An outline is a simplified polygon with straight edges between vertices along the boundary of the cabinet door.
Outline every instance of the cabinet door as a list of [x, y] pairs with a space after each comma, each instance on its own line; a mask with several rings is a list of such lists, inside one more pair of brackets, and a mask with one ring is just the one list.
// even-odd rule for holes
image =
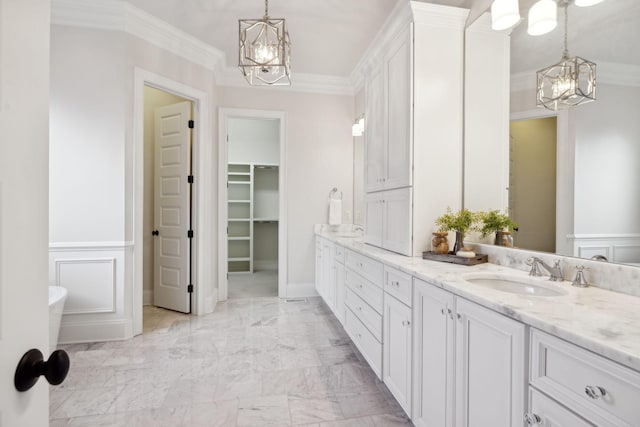
[[320, 237], [316, 237], [315, 272], [315, 288], [318, 294], [321, 296], [325, 293], [322, 288], [323, 282], [322, 271], [323, 273], [323, 260], [322, 245], [323, 241]]
[[408, 26], [391, 43], [386, 53], [384, 61], [384, 67], [385, 74], [384, 78], [387, 115], [386, 144], [385, 154], [386, 158], [385, 178], [383, 182], [383, 188], [390, 189], [405, 187], [411, 185], [412, 167], [411, 145], [412, 139], [412, 80], [412, 26]]
[[344, 265], [336, 262], [334, 266], [335, 278], [334, 276], [335, 292], [335, 307], [334, 312], [339, 321], [344, 325], [345, 319], [345, 312], [346, 308], [345, 304], [346, 292], [345, 276], [346, 272]]
[[414, 279], [413, 322], [413, 395], [412, 420], [417, 427], [429, 427], [433, 426], [446, 427], [453, 427], [454, 411], [454, 330], [455, 323], [452, 319], [454, 303], [453, 295], [421, 280]]
[[525, 416], [526, 425], [542, 427], [592, 427], [592, 425], [560, 404], [533, 388], [530, 388], [529, 395], [529, 411]]
[[385, 293], [384, 298], [383, 337], [383, 381], [407, 414], [411, 415], [411, 373], [412, 369], [411, 358], [411, 344], [412, 340], [411, 325], [411, 309], [390, 295]]
[[384, 79], [384, 74], [381, 66], [374, 69], [371, 77], [367, 84], [366, 91], [366, 110], [365, 131], [366, 185], [366, 192], [376, 191], [383, 188], [384, 180], [386, 175], [385, 168], [385, 131], [386, 127], [385, 122]]
[[384, 210], [382, 247], [386, 249], [406, 255], [412, 255], [412, 219], [411, 196], [411, 188], [405, 188], [396, 190], [384, 191], [384, 197], [383, 208]]
[[456, 330], [456, 366], [455, 370], [456, 384], [456, 427], [503, 427], [522, 426], [526, 398], [525, 343], [525, 325], [460, 298], [456, 298], [457, 321]]
[[334, 244], [329, 241], [323, 241], [323, 265], [322, 267], [323, 271], [322, 275], [323, 279], [323, 283], [322, 288], [324, 292], [323, 297], [327, 305], [333, 310], [335, 303], [335, 287], [333, 281], [335, 275], [333, 267], [334, 267], [334, 258], [333, 254], [334, 250]]
[[366, 195], [365, 200], [365, 232], [364, 239], [366, 243], [377, 246], [382, 246], [383, 224], [384, 218], [383, 211], [383, 193], [371, 193]]

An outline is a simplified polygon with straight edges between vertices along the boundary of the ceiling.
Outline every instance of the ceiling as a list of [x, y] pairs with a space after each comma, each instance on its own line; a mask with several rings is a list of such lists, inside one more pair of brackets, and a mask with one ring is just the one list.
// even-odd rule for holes
[[[292, 71], [296, 73], [349, 77], [369, 45], [397, 3], [409, 0], [270, 0], [269, 13], [273, 18], [286, 18], [292, 44]], [[595, 61], [620, 62], [640, 65], [640, 0], [608, 0], [598, 5], [586, 8], [569, 6], [569, 52]], [[228, 66], [235, 66], [238, 61], [238, 19], [261, 18], [264, 13], [264, 0], [127, 0], [133, 5], [224, 52]], [[512, 31], [512, 73], [538, 69], [559, 61], [562, 49], [562, 24], [551, 33], [543, 36], [533, 37], [526, 34], [526, 22], [523, 22]], [[492, 0], [419, 0], [424, 2], [484, 10]], [[527, 10], [535, 0], [520, 0], [521, 15], [526, 16]]]

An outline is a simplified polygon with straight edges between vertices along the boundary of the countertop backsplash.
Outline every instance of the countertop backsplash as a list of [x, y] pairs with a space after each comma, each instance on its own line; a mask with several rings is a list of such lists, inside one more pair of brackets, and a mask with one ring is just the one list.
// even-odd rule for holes
[[576, 274], [576, 267], [581, 265], [585, 267], [584, 273], [589, 285], [608, 290], [640, 297], [640, 267], [583, 259], [521, 249], [517, 249], [485, 244], [470, 244], [476, 252], [488, 255], [490, 263], [529, 272], [530, 268], [525, 262], [530, 256], [535, 256], [552, 266], [556, 259], [560, 259], [563, 273], [565, 280], [572, 281]]

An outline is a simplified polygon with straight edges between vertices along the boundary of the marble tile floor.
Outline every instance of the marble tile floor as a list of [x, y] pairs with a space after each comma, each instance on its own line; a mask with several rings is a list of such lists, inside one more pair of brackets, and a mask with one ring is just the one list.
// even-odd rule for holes
[[264, 270], [262, 271], [256, 271], [251, 274], [247, 273], [233, 274], [229, 274], [228, 285], [228, 298], [246, 298], [269, 297], [274, 297], [278, 295], [278, 272], [275, 270]]
[[144, 307], [144, 334], [126, 341], [60, 346], [70, 354], [71, 369], [67, 380], [60, 386], [50, 388], [50, 427], [74, 426], [179, 427], [231, 426], [388, 427], [412, 425], [385, 386], [377, 378], [357, 351], [339, 323], [321, 299], [309, 298], [301, 302], [288, 302], [273, 297], [269, 298], [237, 299], [218, 304], [214, 313], [206, 316], [190, 316], [153, 307]]

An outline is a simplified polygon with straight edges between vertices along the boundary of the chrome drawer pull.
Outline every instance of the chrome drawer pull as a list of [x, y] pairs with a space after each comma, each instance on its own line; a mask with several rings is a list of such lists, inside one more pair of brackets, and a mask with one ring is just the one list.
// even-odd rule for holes
[[536, 425], [540, 423], [541, 422], [541, 418], [536, 414], [532, 413], [528, 413], [524, 415], [524, 420], [527, 424], [528, 425]]
[[410, 326], [410, 321], [402, 321], [402, 325], [405, 326]]
[[597, 386], [591, 386], [589, 385], [585, 387], [585, 392], [589, 397], [593, 399], [597, 399], [606, 395], [606, 391], [603, 387]]

